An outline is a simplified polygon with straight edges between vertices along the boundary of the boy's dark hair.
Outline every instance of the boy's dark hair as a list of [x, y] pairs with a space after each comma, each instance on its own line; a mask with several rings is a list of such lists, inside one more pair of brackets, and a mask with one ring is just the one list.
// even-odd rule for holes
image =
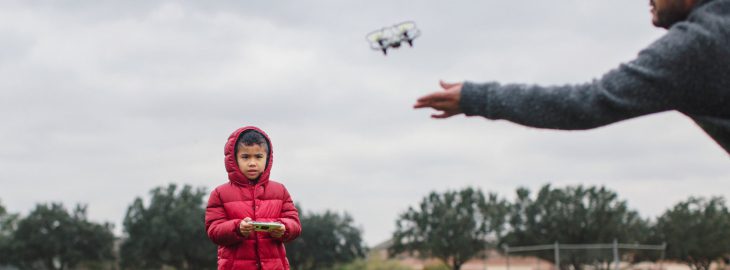
[[245, 146], [260, 145], [265, 151], [268, 156], [269, 150], [269, 145], [267, 140], [264, 135], [259, 132], [255, 130], [249, 130], [242, 133], [237, 140], [236, 145], [236, 153], [241, 147]]

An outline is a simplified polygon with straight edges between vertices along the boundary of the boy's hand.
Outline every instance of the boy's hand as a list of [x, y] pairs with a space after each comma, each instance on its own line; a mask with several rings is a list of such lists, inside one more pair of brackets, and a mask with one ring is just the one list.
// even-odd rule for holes
[[286, 227], [283, 223], [281, 227], [277, 227], [271, 230], [270, 233], [271, 237], [276, 238], [281, 238], [284, 234], [286, 230]]
[[253, 230], [254, 230], [254, 226], [251, 224], [249, 223], [253, 220], [249, 217], [245, 217], [239, 224], [239, 230], [241, 234], [244, 238], [248, 237]]

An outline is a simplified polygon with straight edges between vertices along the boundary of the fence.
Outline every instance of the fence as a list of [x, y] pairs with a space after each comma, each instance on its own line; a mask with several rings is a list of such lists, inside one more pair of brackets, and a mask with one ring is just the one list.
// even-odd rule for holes
[[560, 265], [560, 250], [583, 250], [606, 249], [613, 249], [613, 261], [615, 266], [615, 270], [620, 270], [620, 256], [619, 251], [620, 249], [643, 250], [661, 250], [660, 262], [660, 269], [662, 269], [661, 264], [665, 257], [666, 243], [659, 245], [633, 244], [618, 243], [616, 239], [614, 239], [613, 243], [605, 244], [560, 244], [558, 241], [553, 244], [528, 246], [523, 246], [511, 247], [507, 245], [504, 246], [504, 250], [506, 255], [506, 266], [507, 270], [510, 270], [510, 261], [509, 257], [511, 253], [534, 251], [554, 250], [554, 263], [556, 270]]

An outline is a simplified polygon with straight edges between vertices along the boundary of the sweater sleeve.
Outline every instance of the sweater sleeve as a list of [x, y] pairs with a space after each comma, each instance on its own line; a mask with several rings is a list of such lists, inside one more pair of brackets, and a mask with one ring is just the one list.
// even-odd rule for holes
[[228, 219], [218, 192], [217, 189], [211, 192], [206, 209], [205, 220], [206, 229], [208, 237], [217, 245], [226, 246], [237, 244], [241, 242], [243, 238], [238, 231], [239, 224], [242, 220], [238, 219]]
[[462, 87], [460, 106], [467, 116], [477, 115], [492, 119], [503, 119], [531, 127], [558, 129], [590, 129], [622, 120], [652, 113], [670, 110], [677, 110], [685, 112], [698, 112], [706, 109], [708, 100], [713, 98], [705, 92], [703, 69], [707, 69], [707, 53], [711, 53], [711, 39], [707, 31], [696, 23], [682, 22], [672, 27], [667, 34], [639, 53], [636, 59], [620, 66], [604, 75], [599, 79], [584, 84], [556, 86], [544, 86], [520, 84], [501, 84], [494, 82], [479, 84], [466, 81]]
[[298, 212], [288, 191], [284, 186], [284, 200], [279, 221], [286, 226], [286, 231], [283, 238], [282, 237], [283, 242], [288, 242], [292, 241], [298, 237], [302, 233], [302, 228], [299, 217]]

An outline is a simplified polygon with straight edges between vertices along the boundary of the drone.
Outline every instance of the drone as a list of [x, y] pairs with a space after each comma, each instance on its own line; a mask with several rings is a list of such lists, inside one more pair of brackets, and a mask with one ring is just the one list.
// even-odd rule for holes
[[419, 36], [420, 36], [420, 31], [412, 21], [406, 21], [389, 27], [385, 27], [379, 30], [374, 31], [366, 35], [366, 38], [370, 44], [371, 49], [382, 51], [384, 55], [387, 55], [387, 50], [390, 48], [398, 49], [404, 41], [411, 47], [413, 46], [413, 40]]

